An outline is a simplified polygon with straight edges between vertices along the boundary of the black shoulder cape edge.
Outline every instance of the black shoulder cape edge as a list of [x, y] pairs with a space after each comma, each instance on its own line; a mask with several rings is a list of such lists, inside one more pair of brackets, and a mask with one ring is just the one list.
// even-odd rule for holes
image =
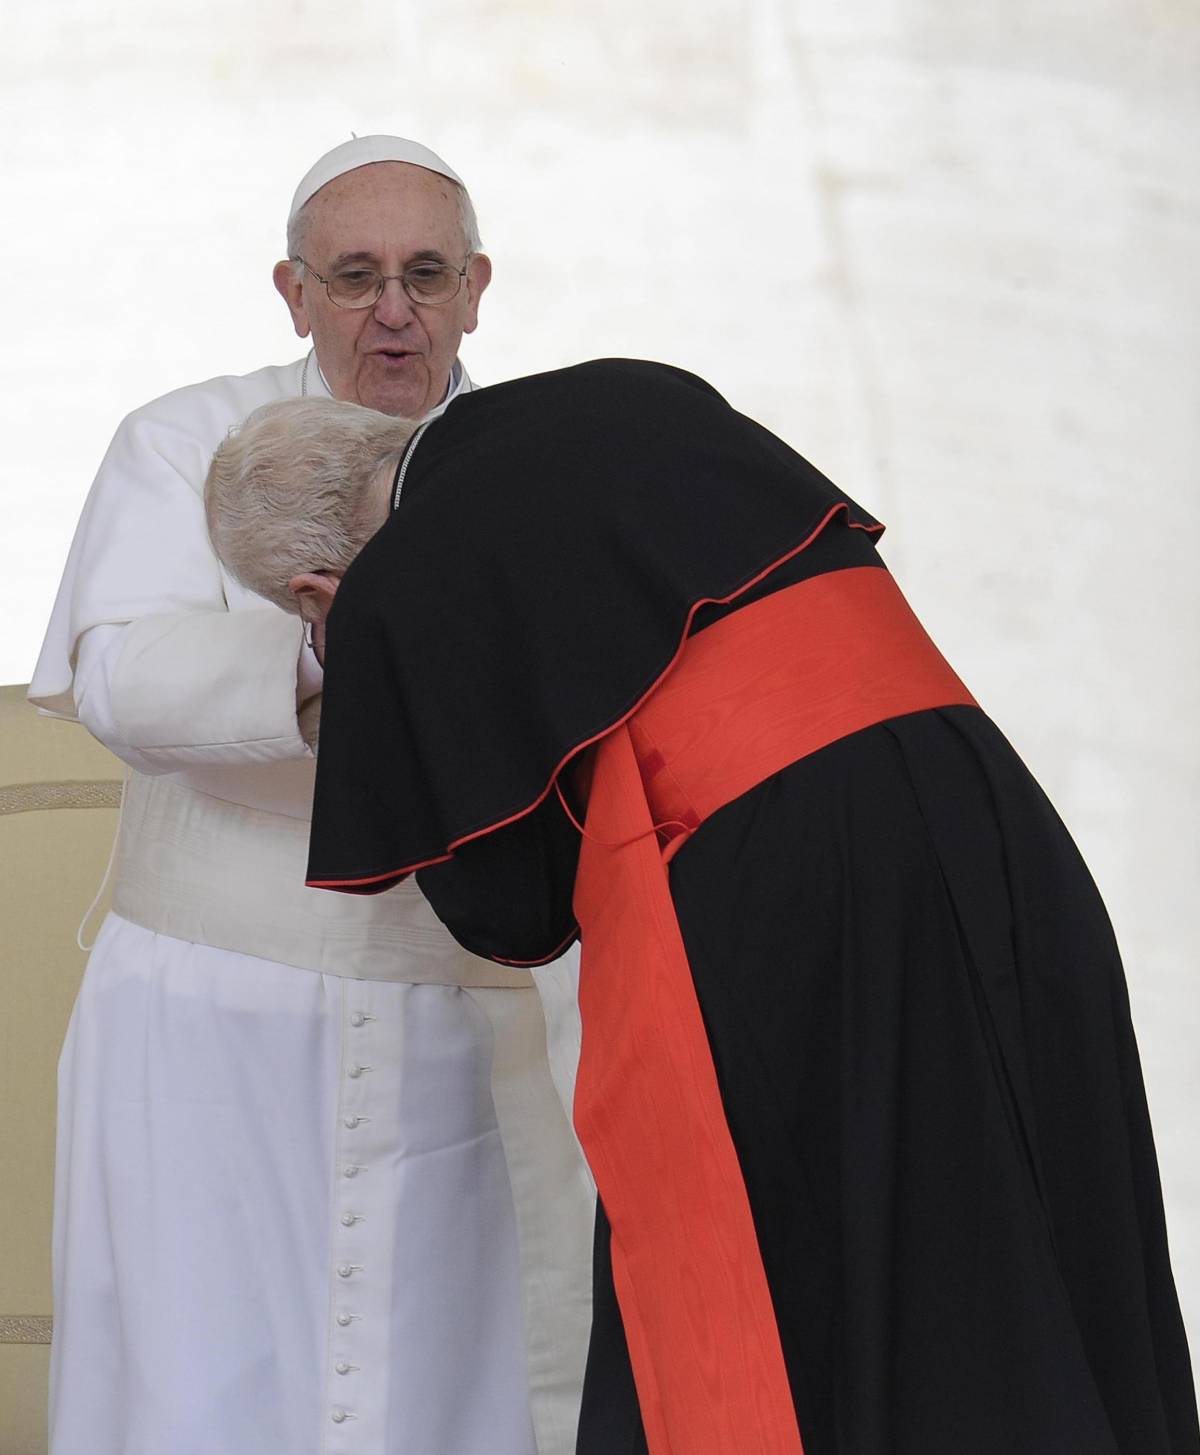
[[[570, 745], [540, 791], [520, 809], [461, 835], [449, 842], [438, 852], [385, 871], [358, 878], [306, 878], [306, 887], [341, 890], [348, 893], [371, 894], [386, 891], [414, 872], [453, 859], [456, 850], [466, 844], [502, 830], [537, 810], [554, 788], [562, 772], [575, 757], [617, 729], [633, 715], [676, 666], [683, 651], [696, 613], [705, 606], [731, 604], [812, 544], [840, 513], [845, 513], [845, 525], [876, 537], [886, 528], [863, 511], [858, 519], [850, 501], [842, 500], [833, 504], [800, 542], [783, 553], [724, 597], [700, 597], [693, 601], [682, 624], [673, 653], [634, 703], [618, 716]], [[569, 944], [570, 940], [544, 960], [504, 962], [519, 966], [545, 964]]]

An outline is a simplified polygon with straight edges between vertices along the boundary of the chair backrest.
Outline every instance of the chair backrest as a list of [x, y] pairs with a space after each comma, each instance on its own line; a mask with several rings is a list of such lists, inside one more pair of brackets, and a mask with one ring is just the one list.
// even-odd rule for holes
[[[0, 686], [0, 1107], [0, 1450], [6, 1455], [44, 1455], [46, 1448], [46, 1396], [51, 1317], [50, 1248], [57, 1058], [86, 958], [76, 945], [76, 930], [102, 879], [117, 821], [123, 765], [79, 726], [39, 717], [25, 700], [25, 686]], [[106, 905], [100, 904], [92, 921], [97, 922]]]

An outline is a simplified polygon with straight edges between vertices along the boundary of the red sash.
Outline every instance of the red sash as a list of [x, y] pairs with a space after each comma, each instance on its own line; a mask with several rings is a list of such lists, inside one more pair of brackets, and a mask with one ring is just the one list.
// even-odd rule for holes
[[580, 1001], [584, 1031], [574, 1110], [576, 1126], [611, 1225], [614, 1278], [651, 1455], [803, 1455], [771, 1299], [738, 1160], [728, 1129], [709, 1047], [669, 889], [667, 862], [707, 816], [786, 766], [853, 732], [895, 716], [974, 700], [929, 640], [886, 570], [867, 566], [826, 574], [774, 593], [725, 617], [689, 641], [676, 666], [632, 717], [597, 745], [575, 897], [583, 944]]

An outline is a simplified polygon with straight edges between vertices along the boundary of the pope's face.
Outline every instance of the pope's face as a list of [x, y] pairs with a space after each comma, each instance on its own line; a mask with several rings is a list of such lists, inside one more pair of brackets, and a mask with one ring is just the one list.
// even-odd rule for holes
[[[375, 306], [351, 311], [332, 304], [322, 284], [305, 269], [297, 278], [290, 262], [276, 264], [275, 283], [288, 305], [298, 335], [312, 336], [319, 365], [334, 397], [395, 415], [418, 419], [443, 400], [462, 335], [476, 329], [479, 299], [490, 278], [491, 268], [486, 256], [473, 256], [457, 296], [443, 304], [413, 303], [398, 281], [389, 281]], [[307, 264], [324, 277], [349, 264], [373, 268], [386, 275], [398, 275], [415, 262], [441, 261], [456, 269], [463, 267], [467, 251], [453, 183], [433, 171], [404, 163], [381, 162], [361, 167], [330, 182], [309, 201], [302, 251]]]

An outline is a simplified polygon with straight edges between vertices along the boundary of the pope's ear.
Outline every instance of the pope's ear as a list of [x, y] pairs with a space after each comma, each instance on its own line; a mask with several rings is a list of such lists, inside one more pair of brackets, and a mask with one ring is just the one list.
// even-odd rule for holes
[[468, 266], [467, 283], [468, 300], [463, 333], [471, 333], [477, 328], [480, 297], [490, 282], [492, 275], [492, 267], [490, 259], [485, 254], [476, 254], [471, 258]]
[[307, 621], [324, 620], [332, 603], [340, 581], [340, 577], [318, 572], [299, 574], [288, 582], [288, 590], [296, 598], [302, 618]]
[[302, 338], [307, 337], [311, 331], [304, 299], [304, 281], [303, 274], [292, 261], [284, 259], [278, 262], [273, 269], [273, 279], [274, 285], [287, 305], [297, 335]]

